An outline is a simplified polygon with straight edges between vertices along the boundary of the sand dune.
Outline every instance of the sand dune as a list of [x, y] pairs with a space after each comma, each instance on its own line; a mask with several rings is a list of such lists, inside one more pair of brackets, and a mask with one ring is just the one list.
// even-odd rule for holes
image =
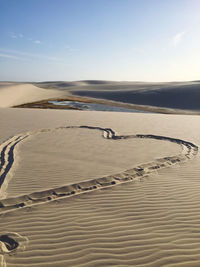
[[4, 83], [0, 83], [0, 108], [5, 107], [11, 107], [17, 105], [23, 104], [29, 102], [31, 102], [54, 97], [58, 97], [62, 95], [63, 94], [58, 91], [54, 90], [50, 90], [48, 91], [37, 87], [31, 84], [22, 84]]
[[78, 82], [51, 82], [37, 83], [36, 85], [46, 89], [51, 88], [57, 89], [70, 92], [70, 93], [84, 97], [88, 97], [96, 99], [101, 99], [124, 103], [161, 108], [175, 109], [193, 111], [200, 112], [199, 100], [200, 98], [200, 81], [184, 82], [154, 83], [136, 82], [122, 82], [100, 81], [80, 81]]
[[[74, 98], [84, 101], [85, 100], [108, 105], [113, 105], [126, 108], [153, 112], [175, 114], [200, 114], [199, 100], [200, 96], [200, 81], [184, 82], [158, 83], [132, 82], [124, 82], [85, 80], [86, 81], [66, 82], [62, 81], [34, 83], [33, 84], [7, 83], [0, 83], [0, 107], [9, 107], [16, 106], [28, 103], [33, 103], [40, 100], [57, 99]], [[58, 109], [58, 106], [53, 107]]]
[[156, 83], [92, 81], [79, 81], [75, 82], [49, 82], [34, 84], [0, 83], [0, 107], [5, 107], [0, 109], [0, 236], [0, 267], [19, 266], [143, 266], [200, 266], [199, 217], [200, 204], [199, 183], [200, 167], [198, 149], [200, 145], [200, 116], [170, 115], [135, 113], [117, 113], [86, 111], [23, 109], [5, 108], [17, 105], [52, 98], [59, 99], [67, 96], [78, 95], [102, 99], [106, 101], [114, 100], [118, 104], [130, 105], [162, 107], [155, 111], [175, 109], [198, 111], [199, 81], [184, 83]]
[[[199, 266], [200, 258], [199, 226], [200, 220], [199, 212], [200, 206], [199, 159], [198, 148], [200, 144], [200, 125], [198, 116], [117, 113], [101, 112], [17, 109], [0, 109], [1, 127], [0, 135], [1, 149], [1, 173], [2, 189], [8, 195], [0, 200], [0, 260], [2, 266], [192, 266]], [[84, 171], [89, 165], [92, 172]], [[56, 158], [58, 163], [58, 170], [54, 162]], [[74, 170], [77, 165], [79, 176]]]

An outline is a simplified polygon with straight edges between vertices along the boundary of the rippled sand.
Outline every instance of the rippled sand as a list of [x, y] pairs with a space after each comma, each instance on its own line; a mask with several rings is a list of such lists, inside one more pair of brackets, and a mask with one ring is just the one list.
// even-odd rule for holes
[[[16, 145], [14, 152], [14, 162], [5, 179], [5, 184], [2, 188], [2, 198], [8, 198], [7, 204], [5, 199], [0, 201], [5, 205], [17, 205], [9, 211], [0, 206], [0, 266], [57, 266], [200, 266], [200, 233], [199, 229], [200, 217], [199, 213], [200, 207], [200, 159], [198, 154], [179, 163], [173, 164], [145, 175], [141, 175], [126, 183], [115, 184], [104, 188], [100, 186], [92, 190], [79, 194], [78, 188], [74, 195], [59, 196], [62, 186], [81, 183], [86, 180], [94, 180], [106, 184], [106, 180], [97, 179], [119, 173], [124, 175], [126, 171], [164, 157], [170, 157], [181, 154], [182, 148], [180, 144], [162, 140], [148, 139], [124, 139], [116, 140], [103, 138], [101, 131], [83, 128], [74, 128], [54, 130], [40, 133], [41, 129], [53, 129], [63, 126], [76, 126], [85, 125], [94, 127], [111, 128], [119, 136], [143, 134], [147, 135], [166, 136], [171, 138], [185, 140], [200, 146], [200, 120], [198, 116], [167, 115], [149, 114], [133, 114], [98, 112], [92, 112], [12, 109], [0, 109], [1, 124], [0, 139], [1, 143], [14, 136], [29, 132], [35, 131], [36, 133]], [[15, 249], [13, 241], [9, 241], [12, 247], [10, 251], [5, 245], [5, 238], [1, 240], [2, 235], [8, 235], [19, 244]], [[20, 195], [25, 195], [25, 207], [19, 205]], [[30, 193], [44, 192], [36, 195]]]

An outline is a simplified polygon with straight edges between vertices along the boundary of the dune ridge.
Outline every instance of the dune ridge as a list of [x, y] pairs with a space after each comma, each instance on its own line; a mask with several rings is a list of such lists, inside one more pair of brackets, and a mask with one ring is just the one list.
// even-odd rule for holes
[[125, 135], [118, 135], [110, 128], [105, 128], [89, 126], [62, 126], [57, 128], [47, 129], [42, 129], [17, 135], [4, 142], [0, 147], [1, 151], [0, 162], [0, 189], [3, 188], [3, 184], [7, 175], [12, 167], [14, 160], [14, 148], [21, 142], [30, 136], [35, 134], [63, 129], [85, 128], [92, 130], [97, 130], [102, 132], [102, 136], [106, 139], [118, 140], [120, 139], [143, 138], [160, 140], [172, 142], [181, 145], [183, 149], [182, 154], [157, 159], [153, 162], [141, 164], [138, 166], [124, 171], [124, 172], [100, 178], [60, 187], [17, 197], [13, 198], [2, 199], [0, 202], [0, 213], [31, 205], [40, 204], [60, 198], [73, 196], [73, 195], [108, 187], [127, 182], [138, 180], [156, 170], [167, 167], [194, 157], [198, 152], [198, 146], [190, 142], [183, 140], [170, 137], [147, 134]]
[[[118, 82], [114, 81], [88, 80], [70, 82], [62, 81], [43, 82], [33, 83], [8, 83], [0, 82], [0, 107], [16, 107], [53, 108], [57, 109], [61, 107], [50, 105], [47, 100], [71, 99], [76, 98], [83, 102], [86, 101], [113, 106], [158, 113], [171, 114], [188, 114], [192, 115], [196, 114], [200, 114], [199, 102], [198, 100], [200, 96], [200, 81], [180, 82], [151, 83], [145, 82]], [[42, 107], [42, 101], [46, 101]]]
[[199, 104], [200, 90], [200, 81], [176, 82], [130, 82], [122, 81], [124, 82], [93, 80], [82, 80], [84, 81], [70, 82], [49, 82], [35, 83], [34, 85], [42, 88], [58, 90], [82, 97], [88, 97], [94, 100], [107, 101], [130, 105], [136, 105], [144, 110], [147, 108], [150, 109], [154, 108], [154, 112], [167, 113], [179, 112], [182, 110], [183, 113], [191, 112], [195, 112], [199, 114], [200, 110]]
[[13, 106], [22, 104], [30, 102], [37, 101], [54, 97], [58, 97], [62, 96], [62, 92], [60, 92], [57, 90], [46, 90], [38, 87], [32, 84], [23, 84], [9, 83], [7, 84], [0, 82], [0, 108], [12, 107]]

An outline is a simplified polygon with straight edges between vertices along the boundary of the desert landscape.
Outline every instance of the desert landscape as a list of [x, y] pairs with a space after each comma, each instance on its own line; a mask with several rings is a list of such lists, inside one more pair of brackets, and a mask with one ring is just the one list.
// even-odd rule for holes
[[[199, 266], [200, 259], [199, 224], [200, 195], [199, 168], [200, 122], [197, 108], [189, 109], [190, 105], [182, 106], [177, 102], [176, 106], [167, 104], [162, 107], [154, 106], [150, 103], [132, 103], [131, 98], [117, 100], [107, 96], [106, 91], [123, 94], [124, 89], [120, 90], [120, 82], [83, 81], [71, 83], [59, 82], [39, 84], [2, 82], [0, 88], [0, 121], [1, 125], [0, 138], [1, 143], [0, 148], [0, 252], [1, 266]], [[86, 108], [75, 110], [66, 104], [60, 110], [58, 103], [70, 100], [72, 102], [96, 103], [117, 108], [113, 112], [92, 110]], [[191, 94], [199, 82], [191, 82], [182, 87], [177, 85], [181, 99], [181, 92], [186, 93], [185, 86]], [[169, 100], [171, 91], [169, 84], [158, 84], [155, 91], [160, 95], [168, 90]], [[129, 94], [140, 94], [144, 84], [128, 85]], [[89, 94], [90, 88], [98, 93], [101, 97]], [[119, 108], [129, 108], [132, 112], [122, 112]], [[57, 105], [45, 106], [50, 100]], [[39, 102], [41, 107], [33, 106]]]
[[200, 62], [200, 0], [46, 0], [0, 0], [0, 267], [200, 267]]

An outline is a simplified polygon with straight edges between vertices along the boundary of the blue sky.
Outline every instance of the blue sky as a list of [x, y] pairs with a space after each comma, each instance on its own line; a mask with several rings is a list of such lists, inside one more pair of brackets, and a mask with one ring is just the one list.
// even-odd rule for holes
[[195, 0], [0, 0], [0, 80], [20, 81], [75, 80], [93, 79], [139, 81], [164, 81], [193, 80], [200, 79], [200, 0]]

